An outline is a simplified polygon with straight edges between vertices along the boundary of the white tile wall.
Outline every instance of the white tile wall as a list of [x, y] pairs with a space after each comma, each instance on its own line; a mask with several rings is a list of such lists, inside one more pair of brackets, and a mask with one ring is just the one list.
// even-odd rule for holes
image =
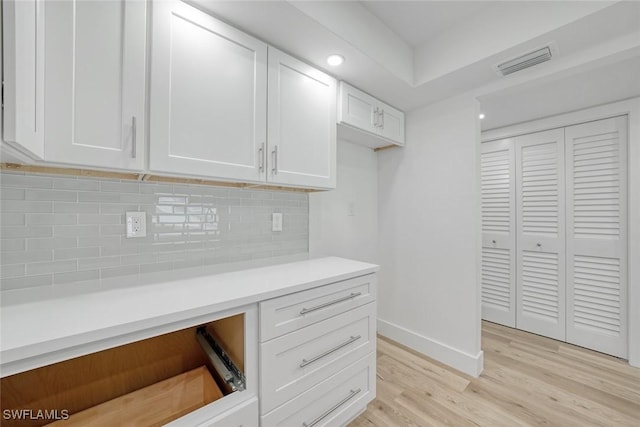
[[[308, 253], [308, 196], [304, 193], [227, 188], [193, 185], [151, 183], [3, 172], [0, 176], [0, 289], [5, 290], [67, 283], [126, 275]], [[130, 239], [125, 237], [125, 211], [139, 211], [147, 212], [147, 238]], [[282, 212], [284, 216], [284, 232], [271, 232], [271, 212]]]

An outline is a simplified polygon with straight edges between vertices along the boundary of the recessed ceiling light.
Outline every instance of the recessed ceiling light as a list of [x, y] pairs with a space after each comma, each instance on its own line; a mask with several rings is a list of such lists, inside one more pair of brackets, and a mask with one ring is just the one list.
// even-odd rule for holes
[[478, 117], [479, 117], [480, 121], [481, 120], [485, 118], [485, 114], [484, 113], [480, 113]]
[[345, 58], [341, 55], [337, 54], [333, 54], [327, 57], [327, 63], [332, 66], [337, 66], [341, 65], [344, 62]]

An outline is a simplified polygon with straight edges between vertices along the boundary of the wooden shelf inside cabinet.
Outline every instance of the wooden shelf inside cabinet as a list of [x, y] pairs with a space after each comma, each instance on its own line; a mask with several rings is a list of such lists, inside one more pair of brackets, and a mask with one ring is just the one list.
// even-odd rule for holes
[[117, 425], [125, 425], [134, 427], [161, 426], [207, 404], [217, 400], [223, 396], [206, 367], [202, 366], [191, 371], [176, 376], [104, 403], [72, 415], [68, 420], [57, 421], [48, 425], [54, 427], [79, 427], [83, 426], [106, 427]]

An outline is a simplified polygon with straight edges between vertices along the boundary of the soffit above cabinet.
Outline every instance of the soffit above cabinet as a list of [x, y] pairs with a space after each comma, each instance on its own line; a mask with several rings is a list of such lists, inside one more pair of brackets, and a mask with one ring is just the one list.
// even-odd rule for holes
[[[640, 4], [636, 2], [503, 2], [495, 1], [451, 2], [371, 1], [349, 2], [226, 1], [194, 0], [193, 4], [320, 68], [392, 105], [407, 111], [459, 94], [491, 91], [520, 84], [562, 71], [575, 72], [583, 66], [608, 57], [620, 55], [633, 46], [640, 47], [640, 36], [628, 46], [613, 41], [640, 31]], [[550, 42], [557, 41], [562, 61], [551, 61], [515, 78], [505, 79], [497, 76], [492, 67], [496, 64]], [[330, 68], [326, 63], [327, 55], [340, 52], [347, 59], [340, 68]], [[421, 30], [430, 19], [437, 19], [436, 31]]]

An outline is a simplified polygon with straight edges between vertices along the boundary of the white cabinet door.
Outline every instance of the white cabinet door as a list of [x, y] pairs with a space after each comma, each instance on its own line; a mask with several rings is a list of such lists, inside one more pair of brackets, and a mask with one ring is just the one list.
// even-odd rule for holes
[[356, 127], [365, 131], [373, 133], [379, 133], [376, 124], [379, 119], [379, 101], [373, 97], [341, 81], [340, 86], [340, 95], [339, 122]]
[[16, 145], [31, 156], [40, 159], [44, 158], [44, 98], [43, 94], [44, 82], [44, 27], [43, 0], [7, 0], [2, 2], [3, 24], [2, 28], [3, 36], [4, 84], [3, 139]]
[[481, 147], [481, 193], [482, 227], [481, 279], [482, 289], [482, 319], [512, 327], [516, 325], [516, 283], [515, 252], [516, 248], [515, 215], [515, 163], [513, 142], [512, 138], [483, 143]]
[[380, 108], [380, 117], [378, 125], [379, 126], [379, 130], [382, 136], [400, 145], [404, 145], [405, 140], [404, 131], [404, 113], [394, 108], [387, 105], [382, 105]]
[[46, 45], [44, 63], [38, 65], [45, 67], [45, 161], [122, 169], [143, 170], [144, 165], [146, 22], [146, 2], [130, 0], [106, 1], [43, 1]]
[[627, 207], [626, 203], [627, 185], [627, 118], [624, 116], [566, 127], [567, 212], [567, 341], [623, 358], [627, 357], [627, 261], [626, 257], [627, 239]]
[[274, 48], [269, 47], [268, 135], [268, 156], [269, 172], [267, 178], [268, 183], [321, 188], [336, 188], [336, 102], [337, 92], [335, 79]]
[[262, 42], [229, 26], [186, 4], [174, 1], [153, 2], [153, 35], [151, 69], [150, 122], [150, 170], [158, 172], [254, 182], [265, 182], [264, 156], [266, 148], [267, 46]]
[[564, 174], [564, 129], [556, 129], [523, 136], [515, 138], [516, 177], [517, 187], [516, 195], [517, 215], [517, 328], [561, 340], [565, 340], [565, 226], [564, 191], [565, 187]]

